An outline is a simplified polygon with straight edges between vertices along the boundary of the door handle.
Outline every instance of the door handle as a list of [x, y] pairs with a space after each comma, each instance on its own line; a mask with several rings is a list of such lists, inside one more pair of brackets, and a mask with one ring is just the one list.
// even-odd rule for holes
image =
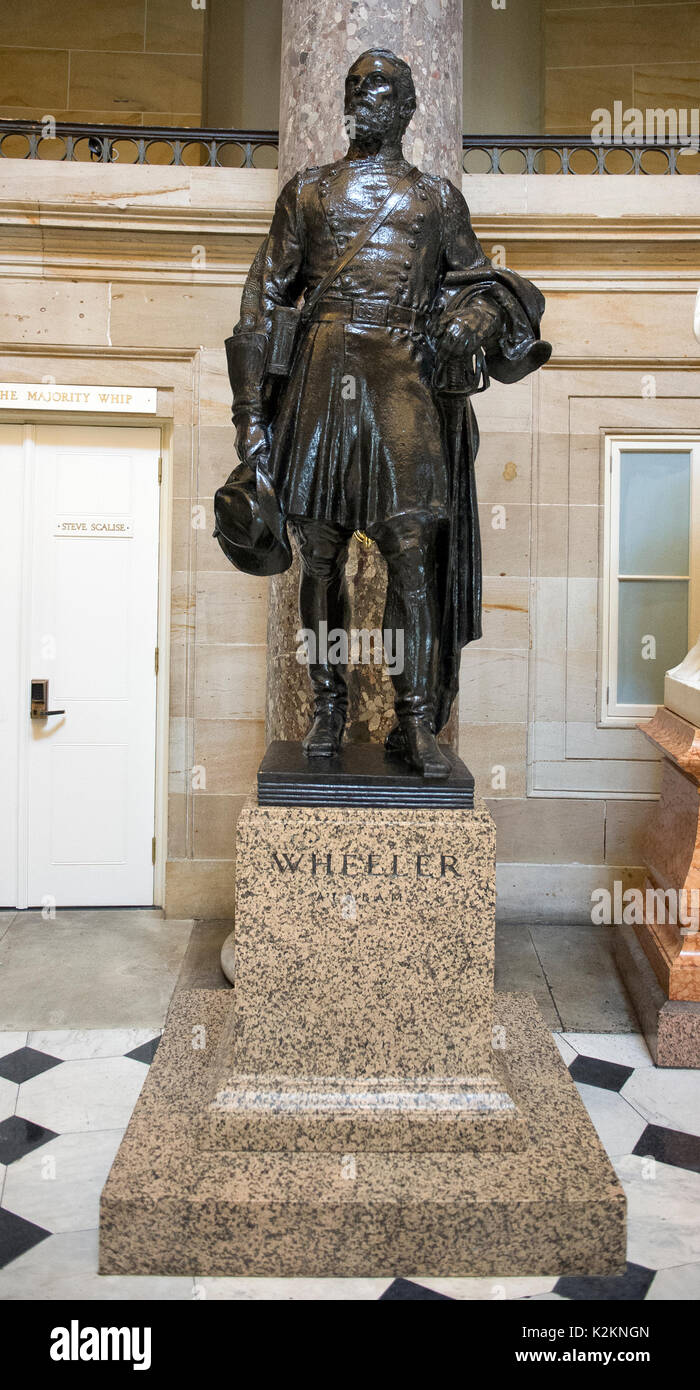
[[47, 708], [49, 700], [49, 679], [32, 679], [30, 695], [30, 719], [40, 719], [67, 713], [63, 710], [51, 710]]

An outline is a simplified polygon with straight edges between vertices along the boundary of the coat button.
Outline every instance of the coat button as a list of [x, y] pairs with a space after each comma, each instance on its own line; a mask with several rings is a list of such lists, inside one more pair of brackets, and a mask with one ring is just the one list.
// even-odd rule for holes
[[412, 249], [416, 247], [417, 243], [416, 243], [415, 239], [410, 239], [408, 242], [408, 246]]
[[406, 261], [403, 263], [406, 270], [410, 270], [411, 268], [411, 264], [413, 264], [409, 261]]

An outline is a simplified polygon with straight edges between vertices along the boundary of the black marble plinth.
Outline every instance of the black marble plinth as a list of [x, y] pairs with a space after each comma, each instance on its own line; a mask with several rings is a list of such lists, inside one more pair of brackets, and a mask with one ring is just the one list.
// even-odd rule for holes
[[345, 743], [338, 755], [330, 758], [307, 757], [300, 742], [274, 741], [269, 746], [258, 770], [258, 804], [263, 805], [351, 806], [388, 807], [439, 807], [472, 809], [474, 802], [474, 778], [460, 758], [447, 748], [441, 749], [452, 765], [450, 776], [443, 780], [425, 778], [400, 759], [387, 754], [380, 743]]

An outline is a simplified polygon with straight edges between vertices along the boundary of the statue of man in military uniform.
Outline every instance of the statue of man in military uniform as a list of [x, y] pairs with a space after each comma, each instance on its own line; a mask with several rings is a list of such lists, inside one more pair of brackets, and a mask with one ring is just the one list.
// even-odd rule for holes
[[[291, 562], [286, 526], [296, 540], [301, 562], [300, 625], [313, 633], [349, 628], [345, 567], [350, 539], [357, 530], [375, 541], [386, 561], [388, 573], [384, 629], [403, 631], [404, 667], [394, 673], [396, 722], [386, 746], [427, 777], [446, 778], [451, 767], [436, 741], [456, 693], [461, 646], [480, 635], [481, 567], [474, 473], [478, 436], [469, 396], [488, 384], [489, 374], [511, 382], [544, 363], [552, 349], [538, 337], [544, 301], [536, 288], [512, 272], [491, 267], [473, 233], [465, 198], [447, 179], [410, 168], [402, 153], [402, 138], [417, 104], [409, 65], [384, 49], [365, 52], [349, 68], [344, 89], [349, 150], [332, 164], [298, 172], [279, 195], [270, 231], [254, 261], [243, 292], [240, 320], [227, 344], [239, 458], [254, 477], [253, 512], [256, 501], [271, 543], [266, 551], [258, 530], [250, 546], [226, 524], [231, 490], [217, 494], [218, 540], [234, 563], [259, 574], [280, 571]], [[309, 664], [315, 715], [303, 745], [310, 758], [334, 755], [341, 745], [347, 714], [346, 669], [319, 656]]]

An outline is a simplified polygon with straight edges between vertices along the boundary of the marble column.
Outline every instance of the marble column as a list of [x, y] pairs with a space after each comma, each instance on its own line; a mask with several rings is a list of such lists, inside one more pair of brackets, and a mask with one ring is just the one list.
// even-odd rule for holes
[[[406, 158], [429, 172], [441, 173], [460, 186], [462, 119], [462, 0], [428, 0], [400, 5], [394, 0], [285, 0], [283, 15], [280, 120], [280, 186], [300, 168], [337, 160], [348, 146], [343, 125], [343, 87], [345, 74], [353, 60], [370, 47], [387, 47], [412, 65], [418, 109], [403, 141]], [[298, 561], [289, 572], [272, 580], [268, 629], [267, 739], [301, 739], [310, 721], [311, 702], [305, 669], [296, 660]], [[381, 741], [393, 723], [393, 688], [384, 667], [356, 666], [350, 678], [349, 738], [360, 741]], [[348, 570], [352, 607], [352, 626], [381, 629], [386, 573], [375, 545], [352, 541]], [[442, 740], [457, 747], [457, 718], [454, 710]]]

